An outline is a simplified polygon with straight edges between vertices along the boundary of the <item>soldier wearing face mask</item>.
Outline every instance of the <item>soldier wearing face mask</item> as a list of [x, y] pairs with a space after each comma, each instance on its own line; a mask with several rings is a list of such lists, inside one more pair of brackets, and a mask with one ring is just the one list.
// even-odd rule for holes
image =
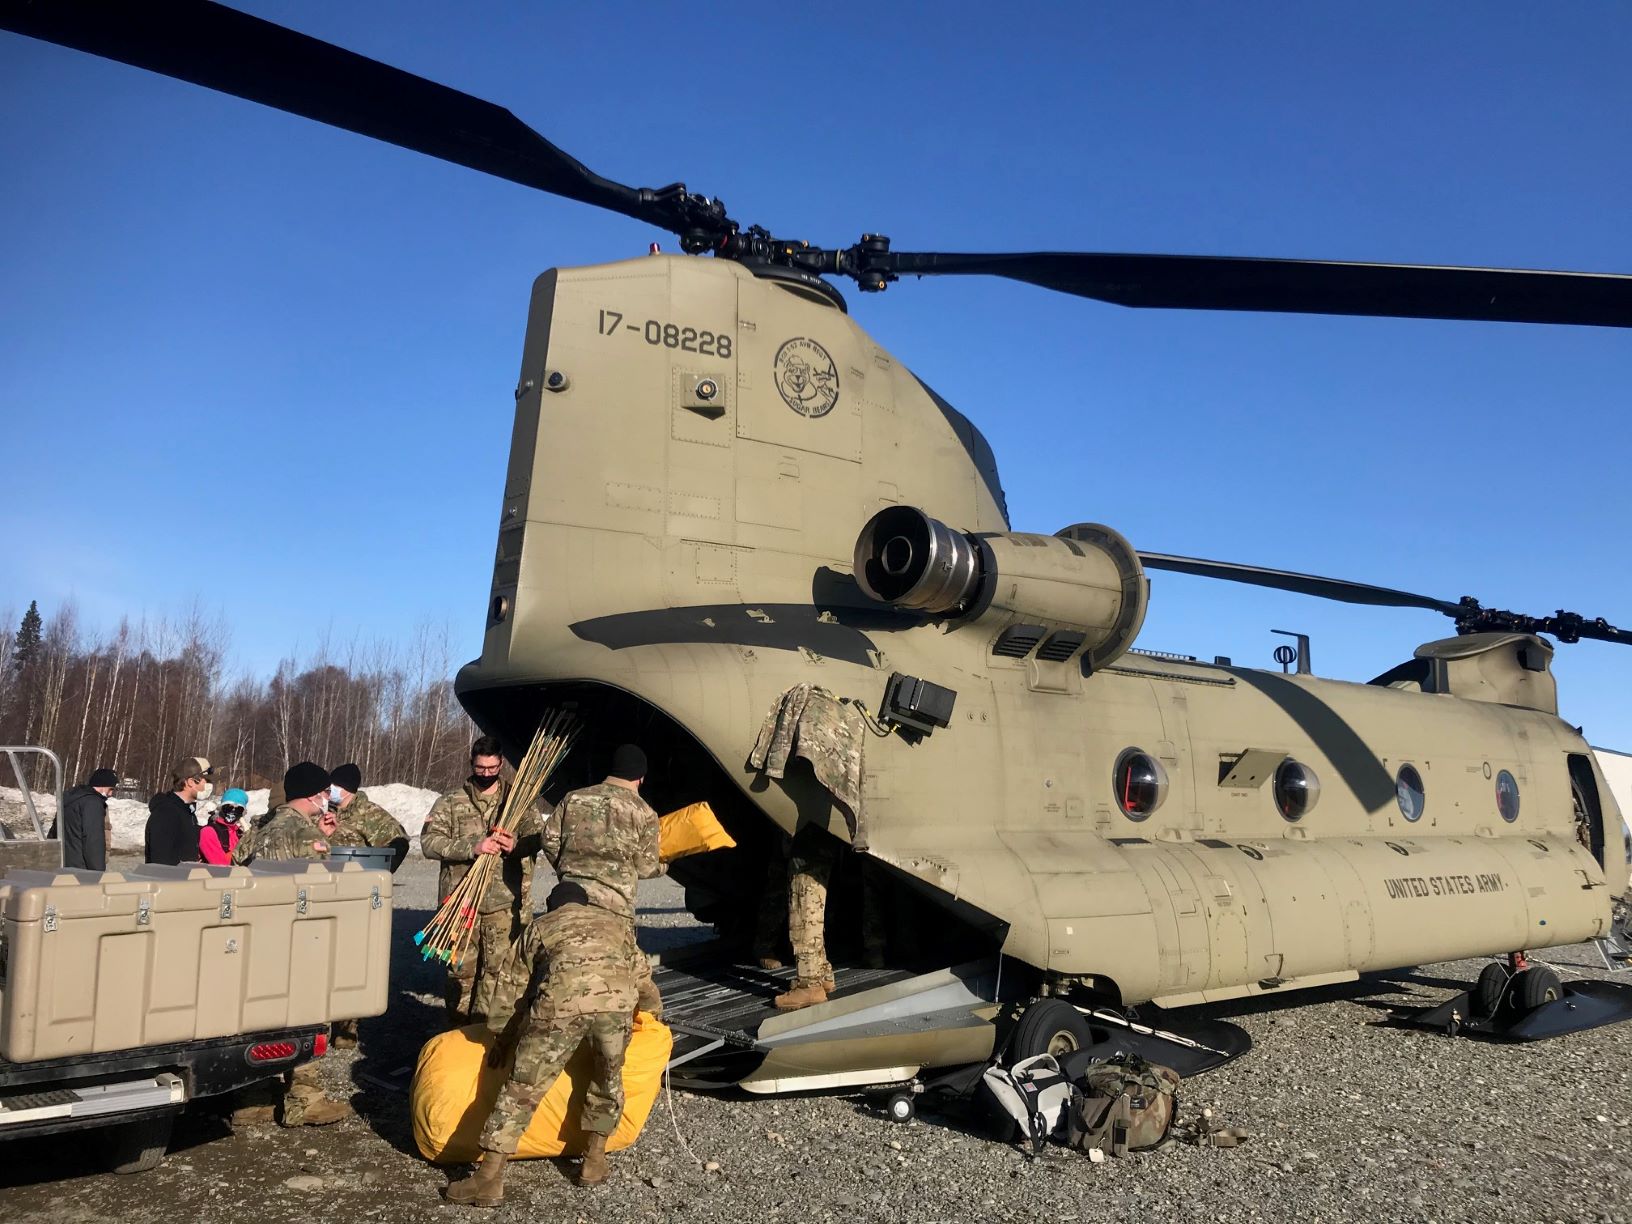
[[[336, 831], [337, 819], [328, 807], [328, 793], [331, 782], [328, 772], [313, 762], [301, 761], [284, 774], [284, 792], [289, 798], [275, 810], [270, 821], [239, 841], [233, 856], [234, 862], [320, 860], [329, 856], [329, 839]], [[282, 1127], [323, 1126], [352, 1115], [349, 1103], [329, 1099], [323, 1090], [317, 1063], [307, 1063], [284, 1073], [281, 1106], [275, 1109], [276, 1120]], [[274, 1107], [249, 1105], [233, 1112], [234, 1123], [256, 1120], [274, 1112]]]
[[150, 815], [145, 830], [145, 862], [173, 865], [199, 861], [198, 827], [194, 807], [197, 802], [210, 796], [213, 790], [213, 768], [208, 760], [200, 757], [184, 758], [172, 769], [171, 789], [154, 795], [149, 804]]
[[541, 848], [542, 823], [536, 811], [525, 812], [514, 833], [495, 828], [509, 785], [502, 775], [503, 758], [498, 740], [484, 735], [471, 745], [471, 774], [460, 789], [441, 796], [431, 808], [421, 834], [421, 848], [426, 857], [441, 862], [438, 897], [445, 900], [481, 854], [502, 854], [501, 869], [494, 873], [477, 905], [478, 913], [472, 946], [459, 965], [451, 967], [445, 994], [449, 1026], [462, 1025], [487, 1015], [500, 971], [511, 946], [532, 914], [530, 889], [535, 860]]

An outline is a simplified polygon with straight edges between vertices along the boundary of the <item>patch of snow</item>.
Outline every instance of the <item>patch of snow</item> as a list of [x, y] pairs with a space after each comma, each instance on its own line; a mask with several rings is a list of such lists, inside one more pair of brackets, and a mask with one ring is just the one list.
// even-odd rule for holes
[[378, 785], [365, 785], [361, 790], [368, 798], [391, 813], [404, 827], [411, 838], [418, 838], [431, 808], [441, 792], [400, 783]]

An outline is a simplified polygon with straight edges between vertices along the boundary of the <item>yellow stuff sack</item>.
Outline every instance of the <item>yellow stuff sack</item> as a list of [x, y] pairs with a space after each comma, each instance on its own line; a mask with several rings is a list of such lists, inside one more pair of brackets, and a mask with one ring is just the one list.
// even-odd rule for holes
[[707, 802], [697, 802], [660, 817], [660, 860], [667, 862], [698, 853], [735, 847], [736, 842], [723, 828]]
[[[446, 1164], [476, 1161], [481, 1155], [479, 1143], [482, 1126], [506, 1079], [506, 1072], [486, 1066], [486, 1056], [497, 1036], [480, 1024], [445, 1032], [430, 1039], [421, 1050], [410, 1092], [412, 1130], [419, 1150], [431, 1162]], [[625, 1112], [607, 1142], [609, 1152], [631, 1146], [641, 1131], [655, 1102], [673, 1045], [671, 1029], [645, 1011], [638, 1012], [623, 1069]], [[577, 1122], [591, 1073], [591, 1051], [587, 1043], [580, 1048], [542, 1100], [518, 1147], [517, 1158], [542, 1158], [581, 1154], [582, 1141]]]

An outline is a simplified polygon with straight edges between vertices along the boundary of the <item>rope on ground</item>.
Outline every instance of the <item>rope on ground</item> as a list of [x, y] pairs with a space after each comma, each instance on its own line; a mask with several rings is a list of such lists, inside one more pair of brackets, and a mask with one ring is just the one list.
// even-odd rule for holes
[[674, 1105], [670, 1069], [666, 1064], [663, 1073], [665, 1095], [671, 1120], [676, 1136], [682, 1147], [695, 1163], [701, 1168], [706, 1164], [690, 1147], [684, 1138], [678, 1123], [677, 1109]]

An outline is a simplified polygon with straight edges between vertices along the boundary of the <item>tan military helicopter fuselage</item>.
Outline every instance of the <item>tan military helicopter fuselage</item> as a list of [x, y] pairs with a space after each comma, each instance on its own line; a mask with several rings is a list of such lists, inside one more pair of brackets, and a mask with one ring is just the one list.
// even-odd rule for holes
[[[535, 283], [482, 654], [457, 680], [466, 709], [519, 756], [547, 708], [575, 708], [586, 731], [558, 782], [592, 780], [619, 739], [639, 739], [654, 760], [647, 791], [657, 807], [709, 798], [740, 846], [674, 865], [700, 916], [739, 928], [757, 908], [770, 833], [818, 825], [863, 850], [842, 867], [875, 863], [889, 890], [891, 939], [904, 965], [901, 976], [794, 1015], [696, 1025], [706, 1047], [754, 1048], [761, 1085], [877, 1082], [991, 1055], [998, 1008], [1052, 994], [1077, 1000], [1192, 1002], [1348, 978], [1362, 971], [1574, 942], [1607, 933], [1627, 865], [1604, 837], [1617, 812], [1585, 742], [1557, 717], [1549, 647], [1533, 632], [1632, 643], [1632, 633], [1567, 613], [1539, 620], [1325, 579], [1137, 552], [1111, 528], [1079, 523], [1051, 536], [1011, 533], [993, 454], [977, 430], [853, 324], [825, 275], [877, 292], [902, 276], [981, 275], [1126, 307], [1274, 311], [1632, 327], [1632, 276], [1080, 251], [899, 252], [879, 233], [842, 248], [782, 239], [680, 183], [645, 189], [603, 178], [500, 106], [207, 0], [136, 6], [99, 0], [0, 0], [0, 28], [186, 80], [611, 212], [675, 237], [688, 255], [548, 272]], [[1453, 615], [1463, 636], [1429, 644], [1369, 685], [1134, 652], [1149, 593], [1145, 567], [1175, 569]], [[810, 768], [748, 765], [765, 718], [806, 697], [860, 724], [861, 771], [843, 774], [843, 810]], [[1047, 998], [1013, 1027], [1051, 1046], [1049, 1026], [1082, 1020], [1073, 1008]], [[830, 906], [829, 925], [854, 921], [865, 888]], [[763, 1009], [771, 982], [720, 988]]]
[[[937, 897], [995, 919], [1007, 958], [1035, 971], [1041, 988], [1176, 1005], [1352, 978], [1363, 972], [1602, 937], [1628, 874], [1614, 838], [1619, 816], [1586, 742], [1557, 716], [1550, 644], [1524, 633], [1477, 633], [1423, 646], [1417, 659], [1371, 685], [1130, 653], [1150, 589], [1135, 552], [1111, 529], [1081, 524], [1055, 536], [1011, 533], [992, 455], [978, 431], [869, 337], [823, 289], [721, 260], [660, 256], [543, 274], [533, 288], [483, 655], [459, 675], [459, 695], [479, 722], [522, 742], [545, 705], [582, 701], [610, 743], [633, 727], [670, 727], [667, 760], [695, 754], [687, 784], [735, 796], [786, 832], [813, 819], [844, 839], [850, 827], [807, 771], [770, 781], [747, 763], [760, 721], [789, 687], [808, 682], [876, 710], [894, 672], [956, 692], [949, 726], [867, 741], [863, 792], [867, 852]], [[739, 900], [751, 906], [760, 878], [743, 872]]]

